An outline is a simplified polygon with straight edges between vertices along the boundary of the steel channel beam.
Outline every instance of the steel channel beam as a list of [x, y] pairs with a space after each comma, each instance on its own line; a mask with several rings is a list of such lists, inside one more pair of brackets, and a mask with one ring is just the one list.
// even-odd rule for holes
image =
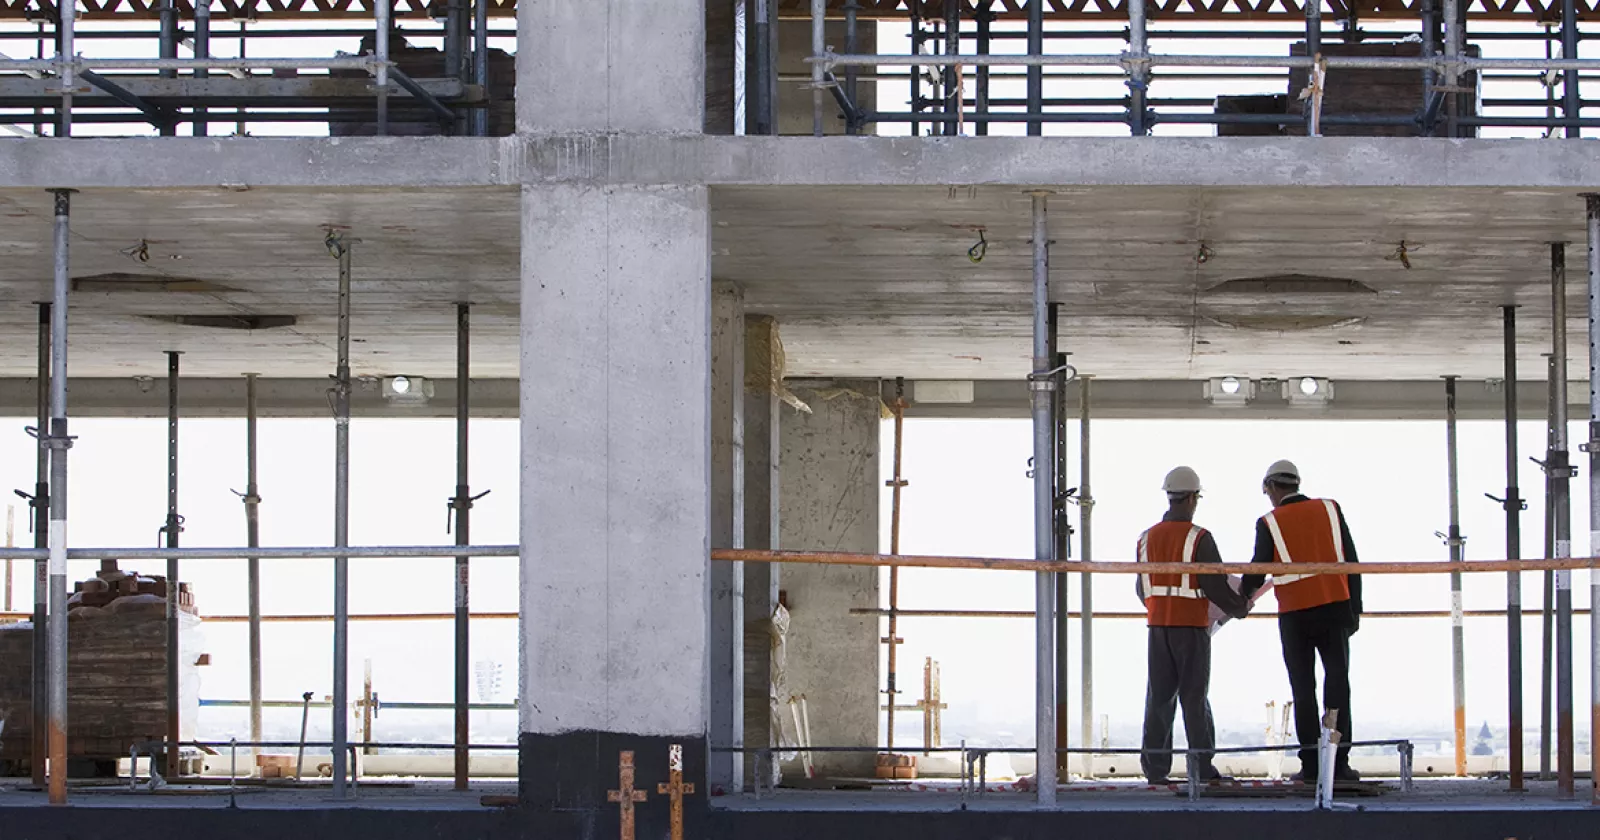
[[[1053, 431], [1051, 414], [1052, 360], [1049, 354], [1048, 315], [1049, 291], [1047, 192], [1039, 191], [1032, 193], [1033, 371], [1030, 380], [1032, 394], [1035, 560], [1054, 561], [1053, 515], [1054, 480]], [[1042, 806], [1054, 805], [1057, 791], [1054, 679], [1055, 659], [1055, 581], [1051, 572], [1037, 572], [1036, 577], [1036, 681], [1035, 692], [1036, 720], [1036, 775], [1037, 803]]]
[[[1521, 513], [1526, 505], [1520, 496], [1517, 473], [1520, 458], [1517, 425], [1517, 343], [1515, 306], [1503, 306], [1504, 337], [1505, 449], [1506, 477], [1507, 483], [1503, 505], [1506, 515], [1505, 557], [1510, 560], [1521, 560]], [[1507, 643], [1508, 737], [1510, 789], [1515, 792], [1524, 790], [1523, 642], [1521, 572], [1507, 572]]]
[[49, 759], [48, 800], [53, 805], [67, 804], [67, 654], [67, 520], [68, 508], [67, 461], [70, 444], [67, 416], [67, 321], [70, 280], [70, 190], [54, 190], [54, 269], [51, 317], [51, 421], [47, 439], [50, 450], [49, 593], [49, 691], [48, 751]]
[[[336, 439], [335, 446], [334, 547], [342, 550], [348, 546], [349, 513], [350, 407], [351, 380], [350, 369], [351, 251], [354, 243], [340, 239], [331, 239], [337, 243], [338, 268], [337, 363], [333, 390]], [[334, 798], [345, 798], [348, 779], [348, 699], [349, 638], [348, 617], [349, 583], [349, 554], [341, 551], [333, 557], [334, 573], [334, 598], [333, 659], [332, 772]]]
[[[181, 580], [179, 558], [168, 556], [166, 563], [166, 691], [167, 741], [171, 748], [165, 751], [166, 776], [174, 779], [180, 774], [180, 757], [177, 745], [181, 738], [180, 719], [180, 689], [179, 624], [181, 612], [180, 596]], [[182, 518], [178, 511], [179, 473], [179, 405], [180, 352], [168, 351], [167, 471], [167, 515], [162, 530], [167, 548], [179, 548], [182, 529]]]
[[[1451, 617], [1452, 683], [1454, 706], [1455, 770], [1458, 777], [1466, 776], [1466, 712], [1464, 630], [1462, 588], [1462, 573], [1450, 572]], [[1451, 562], [1461, 562], [1464, 558], [1464, 543], [1460, 526], [1459, 487], [1459, 468], [1456, 403], [1457, 377], [1448, 375], [1445, 379], [1446, 415], [1447, 482], [1449, 518], [1447, 541]]]

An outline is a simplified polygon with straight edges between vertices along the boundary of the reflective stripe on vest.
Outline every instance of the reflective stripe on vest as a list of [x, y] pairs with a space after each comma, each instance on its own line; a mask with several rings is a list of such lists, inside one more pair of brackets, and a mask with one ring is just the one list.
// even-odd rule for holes
[[[1181, 586], [1153, 586], [1150, 574], [1141, 574], [1140, 576], [1146, 596], [1189, 598], [1194, 599], [1203, 599], [1205, 594], [1194, 585], [1192, 575], [1186, 573], [1181, 577]], [[1198, 539], [1203, 530], [1192, 524], [1184, 542], [1181, 562], [1192, 563]], [[1142, 533], [1138, 542], [1138, 562], [1151, 563], [1148, 553], [1148, 531]]]

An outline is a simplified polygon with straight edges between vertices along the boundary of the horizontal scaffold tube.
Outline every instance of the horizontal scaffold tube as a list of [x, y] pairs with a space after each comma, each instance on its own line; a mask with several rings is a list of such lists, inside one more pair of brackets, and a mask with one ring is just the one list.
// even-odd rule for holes
[[[889, 555], [832, 552], [772, 551], [741, 549], [718, 549], [711, 552], [712, 560], [732, 562], [765, 562], [997, 570], [1035, 572], [1064, 572], [1126, 574], [1193, 574], [1197, 567], [1184, 563], [1136, 563], [1131, 561], [1085, 562], [949, 556]], [[1451, 572], [1492, 572], [1590, 569], [1600, 566], [1600, 557], [1527, 560], [1478, 560], [1456, 561], [1330, 563], [1296, 563], [1293, 570], [1298, 574], [1362, 575], [1367, 574], [1431, 574]], [[1207, 572], [1219, 574], [1269, 574], [1277, 566], [1249, 563], [1220, 563], [1207, 566]]]
[[[172, 557], [197, 560], [274, 559], [301, 559], [341, 557], [383, 559], [468, 556], [475, 557], [516, 557], [521, 549], [516, 545], [490, 545], [468, 546], [441, 545], [437, 546], [371, 546], [338, 548], [330, 547], [275, 547], [113, 548], [74, 548], [67, 551], [68, 560], [157, 560]], [[33, 549], [0, 549], [0, 559], [37, 559], [47, 557], [48, 551]]]

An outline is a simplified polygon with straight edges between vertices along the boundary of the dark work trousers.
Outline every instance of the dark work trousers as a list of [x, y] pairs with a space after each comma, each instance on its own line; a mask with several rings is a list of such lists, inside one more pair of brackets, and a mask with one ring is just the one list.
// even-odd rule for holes
[[[1172, 767], [1174, 757], [1169, 753], [1149, 751], [1172, 749], [1175, 711], [1181, 703], [1188, 748], [1208, 751], [1215, 747], [1214, 725], [1208, 698], [1211, 647], [1209, 634], [1205, 628], [1175, 627], [1150, 627], [1148, 635], [1148, 677], [1142, 749], [1141, 765], [1147, 780], [1166, 779]], [[1215, 776], [1209, 752], [1196, 755], [1201, 778]]]
[[[1279, 625], [1284, 660], [1291, 687], [1297, 736], [1301, 745], [1300, 758], [1303, 773], [1309, 778], [1318, 775], [1317, 752], [1323, 709], [1338, 709], [1337, 728], [1341, 736], [1336, 761], [1336, 770], [1348, 767], [1351, 724], [1349, 668], [1349, 647], [1350, 629], [1344, 617], [1348, 612], [1348, 606], [1342, 612], [1321, 607], [1308, 610], [1280, 614]], [[1322, 662], [1324, 677], [1322, 704], [1318, 704], [1315, 665], [1318, 656]]]

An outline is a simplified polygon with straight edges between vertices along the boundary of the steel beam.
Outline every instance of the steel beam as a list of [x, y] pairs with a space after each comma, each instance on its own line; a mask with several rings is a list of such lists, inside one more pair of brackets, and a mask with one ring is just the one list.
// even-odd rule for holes
[[[458, 790], [467, 790], [470, 767], [470, 722], [469, 715], [470, 693], [470, 557], [463, 555], [455, 558], [454, 684], [455, 718], [454, 787]], [[456, 488], [450, 506], [454, 519], [455, 544], [459, 546], [470, 545], [470, 515], [473, 504], [469, 481], [470, 381], [470, 304], [457, 304]]]
[[[1556, 600], [1555, 649], [1556, 750], [1558, 794], [1564, 799], [1574, 796], [1573, 716], [1573, 679], [1571, 571], [1557, 570], [1554, 577]], [[1564, 398], [1553, 402], [1552, 449], [1547, 459], [1552, 481], [1551, 506], [1554, 512], [1554, 554], [1557, 559], [1571, 557], [1571, 520], [1570, 481], [1573, 476], [1568, 457], [1568, 405]], [[1552, 332], [1555, 381], [1565, 383], [1568, 367], [1565, 243], [1554, 243], [1552, 248]]]

